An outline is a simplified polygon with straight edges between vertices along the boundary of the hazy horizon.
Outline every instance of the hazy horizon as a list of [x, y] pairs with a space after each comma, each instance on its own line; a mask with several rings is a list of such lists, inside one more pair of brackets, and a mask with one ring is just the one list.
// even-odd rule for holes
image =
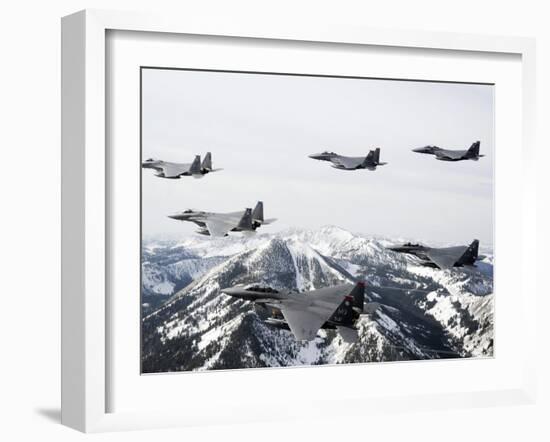
[[[142, 169], [143, 236], [190, 236], [196, 229], [195, 224], [171, 220], [167, 215], [190, 208], [216, 212], [231, 212], [254, 206], [257, 200], [264, 201], [265, 218], [278, 218], [274, 224], [257, 229], [259, 233], [272, 233], [291, 228], [315, 229], [329, 224], [354, 233], [389, 238], [410, 238], [441, 243], [468, 243], [476, 237], [486, 246], [493, 246], [493, 112], [494, 86], [385, 80], [330, 78], [147, 69], [143, 72], [142, 124], [143, 159], [150, 157], [187, 164], [196, 155], [212, 151], [213, 167], [225, 169], [197, 180], [190, 177], [173, 180], [156, 178], [151, 170]], [[350, 156], [363, 156], [376, 147], [381, 147], [381, 161], [390, 163], [375, 170], [340, 171], [330, 167], [330, 163], [309, 159], [309, 154], [327, 150]], [[412, 148], [432, 144], [451, 149], [465, 149], [480, 139], [483, 157], [479, 161], [441, 162], [430, 156], [411, 152]]]

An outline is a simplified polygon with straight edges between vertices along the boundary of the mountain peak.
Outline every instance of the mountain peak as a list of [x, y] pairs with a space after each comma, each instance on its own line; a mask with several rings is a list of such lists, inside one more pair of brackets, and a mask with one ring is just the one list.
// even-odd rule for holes
[[344, 236], [348, 238], [353, 238], [355, 235], [347, 230], [337, 226], [333, 225], [325, 225], [315, 228], [307, 228], [291, 227], [281, 231], [276, 234], [281, 237], [302, 236], [325, 235], [331, 235]]
[[[259, 234], [247, 237], [236, 235], [225, 238], [190, 239], [177, 247], [152, 244], [147, 248], [146, 261], [142, 263], [142, 281], [150, 283], [149, 296], [142, 288], [142, 303], [148, 311], [143, 320], [142, 369], [146, 372], [216, 369], [378, 361], [492, 354], [493, 330], [492, 272], [475, 269], [459, 269], [443, 272], [418, 266], [414, 261], [387, 250], [381, 240], [349, 232], [332, 224], [315, 229], [293, 229], [273, 234]], [[361, 317], [357, 323], [359, 339], [353, 346], [343, 342], [335, 331], [321, 329], [315, 341], [305, 343], [297, 342], [290, 331], [274, 329], [264, 323], [263, 318], [272, 313], [266, 309], [221, 293], [219, 288], [242, 284], [261, 284], [278, 290], [305, 291], [351, 282], [356, 275], [364, 275], [367, 280], [367, 299], [380, 305], [376, 313]], [[165, 298], [172, 286], [176, 293], [160, 305], [157, 300]]]

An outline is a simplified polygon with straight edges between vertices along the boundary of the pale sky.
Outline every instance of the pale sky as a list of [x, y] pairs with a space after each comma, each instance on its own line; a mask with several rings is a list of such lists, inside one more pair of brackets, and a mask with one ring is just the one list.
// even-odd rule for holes
[[[169, 219], [167, 215], [188, 209], [222, 212], [244, 210], [262, 199], [266, 218], [279, 218], [273, 225], [261, 227], [260, 232], [274, 232], [291, 227], [314, 228], [330, 224], [353, 232], [386, 237], [412, 238], [443, 243], [467, 243], [476, 237], [485, 245], [493, 245], [493, 231], [494, 87], [487, 85], [458, 84], [385, 80], [304, 77], [234, 73], [144, 69], [142, 115], [143, 157], [183, 163], [191, 162], [195, 155], [212, 151], [213, 166], [225, 169], [196, 180], [188, 176], [175, 181], [154, 177], [153, 171], [143, 169], [143, 235], [193, 235], [196, 225]], [[307, 155], [327, 150], [350, 156], [364, 156], [375, 147], [381, 147], [381, 160], [390, 163], [375, 170], [340, 171], [330, 167], [330, 163], [310, 159]], [[481, 140], [481, 153], [487, 156], [478, 161], [442, 162], [431, 156], [410, 152], [413, 148], [433, 144], [443, 148], [466, 149], [476, 140]]]

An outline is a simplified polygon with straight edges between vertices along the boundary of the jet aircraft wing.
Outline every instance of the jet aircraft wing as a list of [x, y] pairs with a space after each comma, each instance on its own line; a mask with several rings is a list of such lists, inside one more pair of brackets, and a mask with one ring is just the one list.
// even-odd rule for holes
[[237, 226], [233, 220], [220, 217], [210, 216], [205, 221], [206, 226], [211, 236], [216, 237], [222, 237]]
[[161, 166], [163, 173], [166, 178], [175, 178], [180, 176], [180, 175], [189, 171], [191, 164], [180, 164], [168, 163]]
[[361, 165], [365, 158], [357, 157], [334, 156], [330, 160], [335, 166], [348, 169], [354, 169]]
[[332, 315], [330, 314], [325, 317], [313, 312], [297, 310], [291, 308], [283, 307], [281, 311], [283, 315], [296, 339], [301, 341], [305, 340], [310, 341], [316, 337], [317, 332], [326, 320]]
[[455, 151], [447, 150], [441, 149], [443, 150], [437, 151], [435, 153], [436, 157], [439, 159], [458, 160], [462, 158], [463, 158], [466, 153], [466, 151]]
[[337, 329], [343, 340], [347, 343], [353, 343], [357, 341], [358, 337], [358, 331], [355, 329], [353, 329], [346, 327], [337, 326]]
[[426, 256], [439, 267], [443, 270], [453, 267], [466, 251], [469, 248], [465, 246], [457, 246], [453, 247], [434, 249], [430, 249], [425, 252]]
[[282, 300], [280, 309], [293, 334], [294, 334], [297, 340], [313, 340], [321, 326], [331, 317], [335, 310], [339, 307], [343, 300], [350, 292], [353, 286], [348, 284], [340, 286], [319, 289], [309, 293], [308, 295], [297, 295], [288, 300]]

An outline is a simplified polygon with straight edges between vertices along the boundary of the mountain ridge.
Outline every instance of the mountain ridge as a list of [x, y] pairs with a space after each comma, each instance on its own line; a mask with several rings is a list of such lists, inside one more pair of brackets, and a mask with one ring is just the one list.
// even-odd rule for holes
[[[142, 325], [142, 370], [148, 372], [320, 364], [418, 359], [447, 357], [492, 356], [493, 323], [492, 260], [487, 258], [485, 273], [472, 269], [437, 270], [420, 267], [411, 259], [385, 249], [386, 241], [358, 236], [334, 226], [326, 226], [317, 231], [293, 229], [283, 233], [258, 235], [251, 238], [233, 238], [226, 241], [212, 241], [186, 239], [181, 243], [148, 248], [142, 268], [144, 272], [150, 271], [151, 262], [170, 262], [165, 269], [179, 268], [179, 278], [191, 280], [170, 296], [162, 295], [144, 295], [166, 299], [156, 308], [144, 311]], [[367, 282], [367, 300], [379, 302], [382, 306], [373, 314], [361, 317], [359, 324], [359, 341], [348, 345], [334, 332], [321, 330], [314, 341], [307, 343], [296, 342], [290, 332], [271, 328], [262, 322], [262, 314], [251, 304], [222, 294], [219, 289], [237, 284], [263, 284], [278, 289], [304, 291], [351, 281], [364, 276]]]

